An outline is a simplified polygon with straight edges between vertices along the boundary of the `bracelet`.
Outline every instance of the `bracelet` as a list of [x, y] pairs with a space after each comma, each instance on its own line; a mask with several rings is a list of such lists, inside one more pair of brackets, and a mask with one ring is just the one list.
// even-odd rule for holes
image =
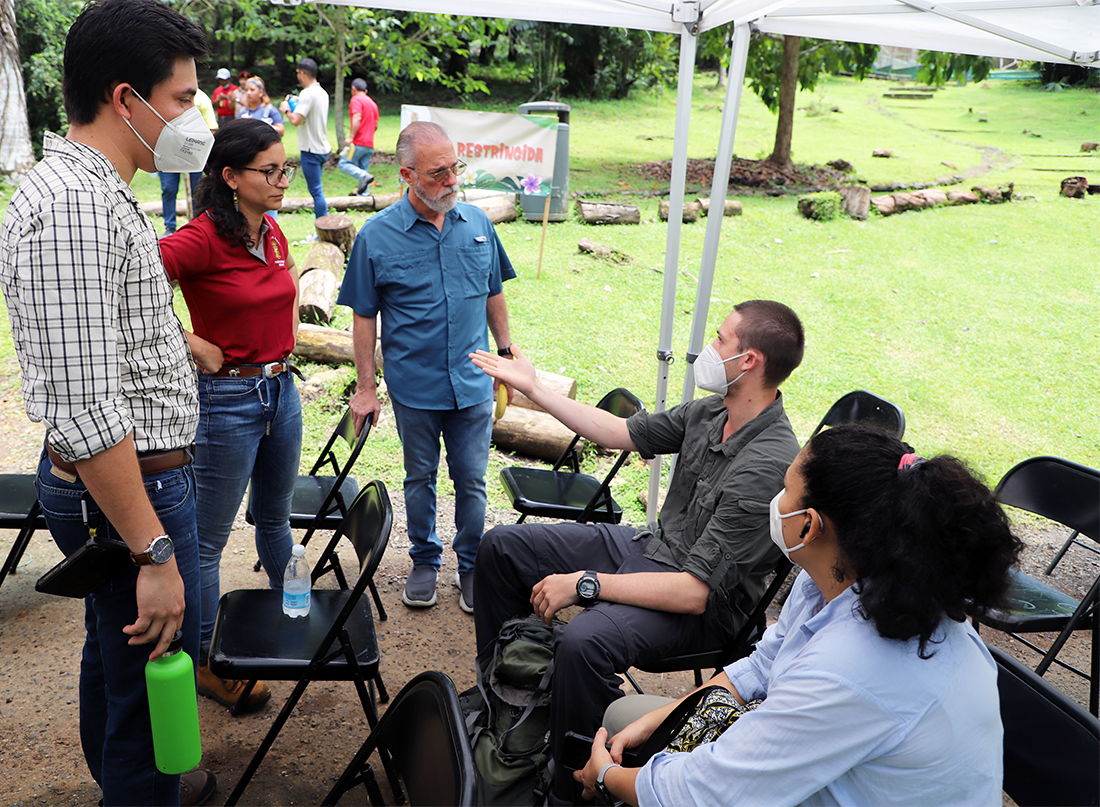
[[511, 343], [506, 347], [502, 348], [498, 348], [497, 355], [503, 357], [513, 357], [513, 354], [511, 350]]
[[604, 785], [604, 778], [607, 771], [613, 767], [622, 767], [619, 763], [611, 762], [604, 765], [600, 770], [597, 777], [596, 782], [599, 785]]

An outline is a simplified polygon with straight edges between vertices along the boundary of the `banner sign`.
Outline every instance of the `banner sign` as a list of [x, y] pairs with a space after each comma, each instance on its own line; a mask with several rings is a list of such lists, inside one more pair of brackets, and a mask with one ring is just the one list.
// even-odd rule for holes
[[556, 152], [558, 121], [556, 117], [483, 112], [412, 105], [401, 105], [401, 129], [414, 121], [429, 121], [444, 127], [454, 145], [458, 159], [468, 165], [467, 172], [460, 177], [463, 186], [506, 191], [536, 196], [550, 195]]

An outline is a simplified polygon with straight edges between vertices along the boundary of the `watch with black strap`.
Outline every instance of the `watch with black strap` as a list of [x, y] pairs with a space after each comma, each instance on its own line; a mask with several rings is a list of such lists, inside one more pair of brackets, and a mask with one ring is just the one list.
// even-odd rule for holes
[[588, 570], [577, 581], [576, 588], [580, 604], [585, 607], [589, 607], [597, 602], [600, 594], [600, 586], [596, 571]]
[[502, 348], [498, 348], [497, 355], [503, 357], [514, 357], [511, 348], [511, 343], [507, 346]]

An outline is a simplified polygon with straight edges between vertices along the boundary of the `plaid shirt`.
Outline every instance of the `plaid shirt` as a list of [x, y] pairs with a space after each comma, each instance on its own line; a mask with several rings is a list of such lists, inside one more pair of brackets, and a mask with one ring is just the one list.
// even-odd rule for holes
[[198, 419], [197, 385], [184, 333], [172, 307], [172, 291], [163, 267], [155, 230], [112, 164], [98, 150], [46, 133], [43, 159], [21, 184], [11, 200], [0, 233], [0, 284], [7, 302], [16, 349], [22, 369], [22, 389], [29, 419], [46, 422], [48, 443], [67, 461], [85, 460], [117, 444], [132, 432], [138, 453], [180, 448], [193, 442]]

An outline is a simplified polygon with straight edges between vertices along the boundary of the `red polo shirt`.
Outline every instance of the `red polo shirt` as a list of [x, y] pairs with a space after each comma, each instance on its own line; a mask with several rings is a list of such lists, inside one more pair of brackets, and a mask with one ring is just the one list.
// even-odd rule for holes
[[349, 119], [357, 113], [362, 115], [359, 127], [352, 135], [352, 144], [374, 148], [374, 137], [379, 118], [379, 110], [374, 101], [367, 94], [353, 96], [349, 104]]
[[265, 215], [266, 230], [262, 237], [265, 262], [245, 248], [218, 235], [207, 214], [203, 214], [160, 241], [164, 266], [170, 279], [178, 281], [191, 316], [193, 333], [221, 347], [227, 364], [264, 363], [284, 359], [294, 348], [293, 324], [298, 315], [294, 282], [287, 268], [288, 244], [276, 221]]

